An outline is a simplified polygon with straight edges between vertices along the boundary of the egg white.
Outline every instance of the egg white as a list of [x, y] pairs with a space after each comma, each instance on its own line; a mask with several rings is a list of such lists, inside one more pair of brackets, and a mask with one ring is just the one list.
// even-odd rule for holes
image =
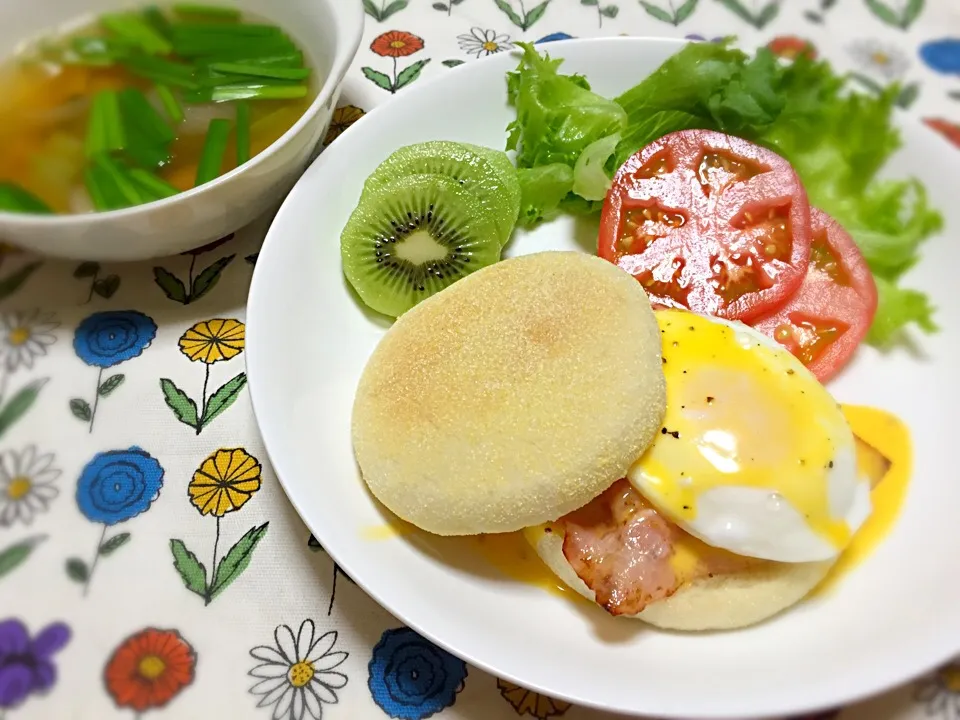
[[[858, 477], [854, 436], [835, 401], [800, 361], [774, 341], [743, 324], [670, 310], [657, 312], [663, 335], [668, 404], [662, 433], [628, 472], [628, 479], [657, 509], [685, 530], [709, 544], [742, 555], [783, 562], [809, 562], [835, 558], [871, 513], [869, 481]], [[830, 453], [808, 467], [800, 456], [812, 445], [822, 452], [828, 447]], [[817, 489], [826, 503], [811, 502], [805, 483], [823, 483]], [[752, 483], [745, 482], [743, 472], [752, 462], [754, 468], [770, 468], [761, 477], [754, 471]], [[836, 529], [829, 537], [815, 529], [827, 526]], [[785, 422], [793, 431], [784, 434]]]

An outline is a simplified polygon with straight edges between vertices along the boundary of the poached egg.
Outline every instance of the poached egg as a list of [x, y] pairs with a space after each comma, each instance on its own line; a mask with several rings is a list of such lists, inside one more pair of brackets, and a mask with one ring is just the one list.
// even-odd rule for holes
[[661, 429], [654, 442], [628, 472], [628, 481], [670, 520], [705, 543], [741, 555], [783, 562], [808, 562], [832, 559], [842, 552], [871, 513], [870, 481], [858, 473], [854, 435], [837, 403], [801, 362], [779, 344], [742, 323], [704, 317], [683, 310], [661, 310], [656, 313], [662, 340], [667, 406]]

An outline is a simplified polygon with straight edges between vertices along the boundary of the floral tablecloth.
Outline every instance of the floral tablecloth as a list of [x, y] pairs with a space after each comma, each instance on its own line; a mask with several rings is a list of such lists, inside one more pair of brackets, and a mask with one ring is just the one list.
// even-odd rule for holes
[[[401, 625], [360, 591], [324, 552], [293, 511], [270, 468], [253, 419], [244, 370], [244, 317], [247, 292], [267, 218], [231, 237], [184, 255], [142, 264], [65, 263], [29, 257], [6, 248], [0, 256], [0, 713], [2, 720], [138, 717], [265, 719], [461, 718], [468, 720], [521, 717], [578, 719], [610, 717], [538, 695], [474, 669]], [[364, 0], [367, 29], [326, 142], [331, 142], [359, 117], [403, 88], [524, 40], [545, 43], [573, 36], [630, 35], [713, 38], [735, 33], [746, 46], [766, 45], [782, 55], [813, 51], [845, 69], [867, 93], [895, 80], [903, 85], [898, 103], [954, 145], [960, 147], [960, 0]], [[960, 719], [960, 663], [878, 698], [838, 711], [843, 720]]]

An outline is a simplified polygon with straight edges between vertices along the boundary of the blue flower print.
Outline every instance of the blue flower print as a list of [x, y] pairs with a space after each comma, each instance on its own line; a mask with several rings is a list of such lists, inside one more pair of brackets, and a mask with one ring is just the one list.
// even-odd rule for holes
[[125, 375], [119, 373], [111, 375], [104, 380], [103, 371], [140, 355], [153, 341], [157, 332], [157, 326], [153, 319], [138, 311], [127, 310], [94, 313], [83, 320], [76, 329], [73, 346], [76, 354], [85, 364], [99, 368], [96, 389], [92, 403], [82, 398], [71, 398], [69, 405], [72, 415], [89, 424], [88, 431], [92, 433], [98, 407], [100, 400], [114, 392], [125, 381]]
[[83, 468], [77, 485], [76, 500], [81, 513], [92, 522], [104, 525], [96, 551], [90, 564], [76, 557], [67, 560], [66, 570], [69, 577], [82, 585], [86, 594], [99, 558], [110, 555], [130, 540], [130, 532], [121, 532], [107, 538], [107, 528], [129, 520], [146, 511], [158, 497], [164, 480], [164, 470], [156, 459], [138, 447], [132, 447], [126, 450], [116, 450], [99, 453]]
[[534, 44], [539, 44], [569, 39], [573, 39], [575, 37], [563, 32], [555, 32], [542, 37], [540, 39], [536, 40]]
[[924, 43], [920, 48], [919, 53], [922, 60], [934, 71], [945, 74], [960, 74], [960, 38], [947, 38]]
[[392, 718], [404, 720], [423, 720], [454, 704], [458, 692], [462, 689], [467, 673], [466, 663], [427, 640], [411, 629], [405, 627], [385, 630], [374, 650], [368, 666], [369, 672], [368, 686], [376, 704]]
[[74, 348], [76, 353], [86, 364], [104, 369], [109, 368], [138, 356], [147, 348], [156, 336], [157, 325], [151, 318], [137, 311], [107, 311], [93, 314], [82, 320], [75, 333]]
[[164, 471], [156, 459], [138, 447], [132, 447], [127, 450], [117, 450], [99, 453], [83, 469], [77, 487], [77, 502], [82, 513], [93, 522], [101, 522], [109, 526], [128, 520], [144, 512], [157, 497], [163, 482]]

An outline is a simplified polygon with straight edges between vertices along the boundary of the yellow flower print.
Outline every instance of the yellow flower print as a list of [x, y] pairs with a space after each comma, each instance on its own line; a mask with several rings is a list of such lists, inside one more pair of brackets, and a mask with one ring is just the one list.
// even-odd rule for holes
[[245, 325], [236, 319], [221, 319], [217, 318], [197, 323], [186, 331], [179, 340], [179, 346], [182, 353], [192, 361], [199, 361], [209, 365], [230, 359], [238, 355], [244, 350], [245, 338]]
[[365, 114], [365, 111], [355, 105], [347, 105], [336, 108], [333, 114], [331, 122], [323, 143], [324, 145], [328, 145]]
[[954, 661], [940, 668], [917, 685], [915, 695], [916, 702], [926, 704], [926, 715], [944, 719], [957, 717], [960, 713], [960, 662]]
[[208, 393], [211, 377], [211, 369], [215, 363], [235, 358], [243, 352], [245, 345], [245, 325], [237, 319], [214, 318], [197, 323], [184, 332], [178, 343], [181, 353], [192, 362], [201, 362], [205, 368], [201, 396], [195, 401], [170, 378], [161, 378], [160, 387], [166, 403], [180, 422], [194, 429], [197, 436], [208, 425], [236, 401], [246, 384], [246, 373], [240, 372], [211, 393]]
[[503, 698], [513, 707], [518, 715], [528, 714], [540, 720], [561, 716], [572, 706], [568, 703], [552, 699], [541, 694], [535, 693], [510, 682], [498, 679], [497, 685]]
[[252, 527], [221, 557], [221, 523], [225, 515], [242, 508], [260, 488], [262, 468], [260, 462], [243, 448], [221, 448], [203, 460], [190, 481], [187, 490], [191, 503], [203, 516], [212, 515], [216, 520], [212, 552], [212, 560], [208, 568], [180, 538], [171, 538], [170, 546], [174, 566], [187, 590], [202, 598], [208, 605], [245, 571], [256, 548], [267, 532], [269, 522]]
[[202, 515], [211, 514], [219, 518], [242, 507], [261, 487], [261, 475], [262, 467], [258, 460], [249, 454], [242, 447], [232, 449], [221, 449], [206, 458], [194, 474], [188, 486], [188, 493], [193, 504]]

